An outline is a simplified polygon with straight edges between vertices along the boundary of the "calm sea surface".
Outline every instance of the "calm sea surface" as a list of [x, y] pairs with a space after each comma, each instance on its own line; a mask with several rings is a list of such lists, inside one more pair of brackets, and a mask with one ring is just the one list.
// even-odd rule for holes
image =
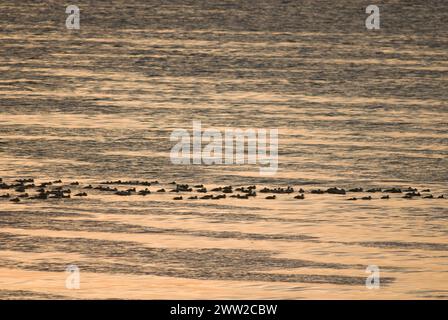
[[[372, 193], [373, 201], [346, 201], [349, 197], [369, 194], [330, 195], [309, 193], [310, 189], [334, 187], [405, 188], [431, 189], [433, 196], [448, 195], [448, 4], [444, 1], [376, 1], [381, 9], [381, 30], [365, 30], [366, 7], [371, 1], [273, 1], [171, 1], [153, 0], [75, 1], [81, 11], [81, 30], [66, 30], [64, 1], [0, 1], [0, 177], [9, 184], [18, 178], [35, 178], [37, 183], [62, 179], [64, 186], [78, 180], [81, 186], [66, 186], [79, 193], [86, 184], [96, 186], [106, 180], [158, 180], [160, 185], [151, 185], [152, 195], [125, 197], [89, 189], [87, 198], [24, 200], [17, 204], [0, 197], [0, 298], [289, 298], [329, 298], [376, 299], [448, 298], [448, 199], [403, 199], [401, 194], [391, 194], [389, 200], [378, 199], [384, 194]], [[201, 121], [203, 128], [272, 128], [279, 130], [279, 171], [274, 177], [260, 177], [258, 165], [181, 166], [170, 163], [171, 131], [181, 128], [192, 131], [192, 120]], [[173, 201], [173, 193], [156, 193], [161, 187], [171, 191], [173, 180], [179, 183], [203, 184], [209, 188], [226, 185], [267, 187], [288, 186], [306, 189], [305, 200], [295, 200], [292, 195], [281, 194], [273, 201], [260, 194], [254, 199], [189, 200]], [[76, 264], [81, 272], [81, 290], [65, 289], [66, 266]], [[368, 265], [380, 267], [381, 287], [375, 291], [365, 288]], [[114, 186], [121, 190], [134, 186]]]

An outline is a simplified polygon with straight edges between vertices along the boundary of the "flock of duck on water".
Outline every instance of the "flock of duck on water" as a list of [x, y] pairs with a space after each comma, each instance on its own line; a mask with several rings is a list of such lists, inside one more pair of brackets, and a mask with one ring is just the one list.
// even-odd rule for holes
[[[445, 195], [433, 195], [428, 188], [420, 191], [416, 188], [409, 187], [405, 189], [397, 188], [378, 188], [364, 189], [359, 187], [346, 190], [342, 188], [332, 187], [324, 190], [314, 189], [306, 191], [301, 188], [297, 190], [290, 186], [286, 187], [262, 188], [257, 190], [257, 186], [235, 187], [230, 186], [216, 187], [208, 189], [202, 184], [197, 185], [181, 184], [174, 182], [169, 183], [170, 188], [165, 188], [157, 181], [124, 181], [120, 180], [100, 182], [97, 186], [87, 185], [83, 186], [77, 181], [65, 184], [60, 180], [37, 183], [31, 178], [15, 180], [9, 184], [0, 179], [0, 190], [13, 190], [15, 194], [7, 193], [0, 194], [0, 199], [8, 199], [13, 202], [17, 203], [27, 199], [43, 200], [50, 199], [67, 199], [73, 197], [88, 197], [87, 190], [114, 194], [120, 196], [128, 196], [137, 195], [144, 196], [154, 193], [172, 193], [177, 195], [172, 200], [190, 200], [207, 199], [216, 200], [228, 198], [249, 199], [261, 194], [268, 200], [276, 200], [278, 194], [293, 195], [293, 199], [304, 200], [306, 194], [323, 194], [346, 195], [350, 193], [377, 193], [381, 194], [377, 199], [390, 199], [390, 194], [401, 194], [401, 198], [408, 199], [420, 198], [429, 199], [445, 199]], [[362, 195], [358, 197], [353, 196], [346, 199], [351, 201], [360, 200], [371, 200], [375, 199], [372, 195]], [[118, 190], [117, 186], [127, 186], [131, 188]], [[156, 190], [149, 190], [149, 186], [157, 186]], [[141, 187], [138, 191], [137, 186]]]

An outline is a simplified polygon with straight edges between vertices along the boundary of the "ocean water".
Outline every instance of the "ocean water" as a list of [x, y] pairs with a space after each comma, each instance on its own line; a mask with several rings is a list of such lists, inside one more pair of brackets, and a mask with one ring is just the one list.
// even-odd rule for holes
[[[0, 177], [8, 184], [19, 178], [34, 178], [37, 183], [62, 179], [62, 186], [81, 193], [83, 187], [111, 180], [159, 181], [151, 186], [152, 195], [125, 197], [89, 189], [85, 198], [11, 201], [0, 197], [0, 298], [151, 299], [156, 298], [281, 298], [296, 299], [321, 298], [375, 299], [448, 298], [448, 200], [436, 197], [448, 193], [448, 23], [448, 5], [442, 1], [376, 1], [381, 9], [381, 30], [369, 31], [364, 26], [368, 1], [147, 1], [79, 1], [81, 30], [66, 30], [66, 4], [61, 1], [0, 1], [0, 9]], [[201, 121], [203, 128], [279, 129], [279, 168], [276, 176], [260, 177], [258, 165], [175, 165], [170, 162], [171, 132], [176, 129], [192, 130], [192, 120]], [[189, 200], [173, 201], [174, 193], [155, 193], [159, 188], [172, 189], [170, 182], [206, 185], [208, 189], [224, 185], [241, 186], [305, 188], [305, 200], [295, 200], [291, 194], [279, 194], [275, 200], [266, 200], [263, 193], [252, 199]], [[378, 199], [384, 194], [372, 193], [337, 195], [309, 193], [311, 189], [335, 187], [346, 188], [427, 188], [437, 199], [403, 199], [401, 194], [391, 194], [389, 200]], [[67, 265], [79, 266], [82, 288], [70, 291], [65, 285]], [[366, 289], [367, 268], [370, 264], [380, 267], [380, 289]], [[373, 196], [371, 201], [347, 201], [351, 196]], [[115, 186], [121, 190], [133, 186]], [[81, 186], [70, 186], [76, 180]]]

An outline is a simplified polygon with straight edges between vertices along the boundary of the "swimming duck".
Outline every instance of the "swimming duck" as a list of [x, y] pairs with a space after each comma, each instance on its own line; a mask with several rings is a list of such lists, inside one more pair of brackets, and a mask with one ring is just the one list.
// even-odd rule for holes
[[151, 191], [146, 188], [143, 190], [141, 190], [137, 193], [140, 195], [145, 196], [152, 193], [151, 192]]
[[37, 187], [44, 188], [48, 186], [51, 186], [52, 184], [52, 182], [43, 182]]
[[179, 184], [177, 185], [176, 186], [176, 190], [183, 192], [190, 192], [192, 191], [192, 187], [191, 189], [188, 184]]
[[174, 197], [173, 200], [183, 200], [183, 197], [181, 196], [177, 197]]
[[25, 186], [24, 187], [23, 185], [18, 187], [14, 190], [17, 192], [25, 192], [26, 189]]
[[301, 200], [305, 199], [305, 197], [303, 193], [298, 195], [297, 195], [293, 198], [298, 199], [303, 199]]
[[276, 199], [276, 195], [271, 195], [273, 196], [268, 196], [264, 199]]
[[388, 195], [384, 195], [386, 196], [382, 196], [381, 199], [390, 199], [390, 196]]
[[19, 198], [16, 198], [12, 199], [9, 201], [13, 202], [17, 203], [21, 201], [20, 200]]
[[131, 194], [132, 193], [128, 190], [124, 191], [119, 191], [115, 192], [116, 195], [123, 196], [130, 196]]
[[0, 198], [10, 198], [10, 194], [8, 193], [6, 194], [0, 195]]
[[338, 194], [345, 195], [346, 193], [347, 192], [343, 189], [338, 189], [337, 187], [333, 187], [326, 190], [326, 192], [330, 194]]
[[96, 190], [110, 192], [116, 192], [119, 190], [116, 188], [112, 188], [108, 186], [106, 187], [102, 186], [99, 186], [94, 188]]
[[196, 200], [199, 198], [196, 196], [192, 196], [187, 199], [191, 200]]
[[229, 196], [232, 198], [243, 199], [249, 199], [249, 196], [246, 194], [242, 195], [238, 194], [237, 195], [233, 195]]
[[162, 189], [157, 190], [156, 192], [162, 193], [167, 191], [166, 190], [162, 188]]
[[420, 197], [421, 195], [418, 191], [417, 193], [413, 191], [414, 192], [410, 192], [406, 193], [405, 197], [411, 197], [409, 198], [416, 197]]
[[80, 197], [86, 197], [87, 195], [87, 193], [83, 192], [81, 193], [75, 194], [75, 196]]
[[249, 192], [245, 194], [249, 197], [256, 197], [256, 192], [252, 190]]
[[365, 200], [372, 200], [372, 197], [370, 196], [365, 196], [367, 197], [363, 197], [360, 199]]
[[350, 192], [363, 192], [363, 188], [353, 188], [351, 189], [347, 190]]
[[37, 195], [30, 198], [33, 199], [37, 199], [44, 200], [48, 199], [48, 197], [49, 193], [47, 192], [41, 192]]
[[222, 191], [224, 193], [233, 193], [232, 186], [227, 186], [223, 188]]
[[389, 188], [391, 189], [387, 189], [382, 192], [389, 193], [402, 193], [402, 190], [399, 188]]
[[358, 199], [355, 197], [353, 197], [346, 200], [352, 201], [356, 201]]

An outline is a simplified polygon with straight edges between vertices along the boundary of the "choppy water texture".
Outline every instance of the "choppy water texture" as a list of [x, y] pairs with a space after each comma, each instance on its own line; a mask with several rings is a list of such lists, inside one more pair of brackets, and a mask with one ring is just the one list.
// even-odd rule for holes
[[[227, 185], [288, 186], [309, 189], [337, 186], [345, 188], [404, 187], [429, 188], [434, 195], [447, 194], [448, 166], [448, 58], [448, 4], [443, 1], [376, 1], [381, 9], [381, 31], [367, 31], [364, 26], [366, 1], [142, 1], [76, 1], [81, 10], [81, 30], [65, 30], [65, 4], [61, 1], [1, 1], [0, 8], [0, 175], [5, 181], [33, 177], [41, 181], [58, 179], [96, 185], [105, 180], [134, 179], [220, 186]], [[345, 201], [350, 196], [306, 193], [304, 201], [282, 194], [272, 201], [264, 198], [174, 201], [171, 193], [128, 197], [89, 191], [89, 197], [15, 203], [0, 197], [0, 298], [291, 298], [379, 298], [448, 298], [448, 199], [407, 199], [397, 196], [381, 201], [376, 193], [371, 201]], [[169, 162], [170, 134], [176, 127], [191, 130], [192, 120], [201, 120], [204, 128], [279, 128], [279, 173], [273, 177], [259, 177], [258, 166], [176, 166]], [[66, 267], [73, 263], [81, 269], [81, 290], [65, 289]], [[367, 265], [379, 265], [381, 272], [381, 289], [371, 291], [365, 287]]]

